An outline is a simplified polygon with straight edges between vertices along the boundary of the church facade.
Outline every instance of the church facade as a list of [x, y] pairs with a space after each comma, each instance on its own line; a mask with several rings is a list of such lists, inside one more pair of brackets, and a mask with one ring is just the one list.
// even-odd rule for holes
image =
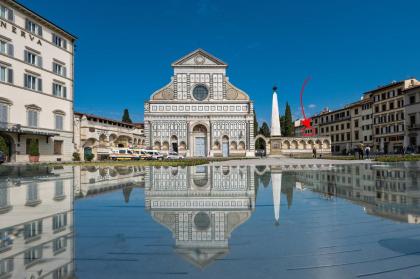
[[154, 92], [145, 104], [144, 121], [146, 145], [153, 149], [165, 152], [174, 151], [187, 157], [249, 157], [254, 156], [254, 112], [253, 103], [247, 94], [232, 84], [226, 74], [227, 64], [203, 50], [199, 49], [190, 53], [172, 64], [174, 73], [169, 84]]

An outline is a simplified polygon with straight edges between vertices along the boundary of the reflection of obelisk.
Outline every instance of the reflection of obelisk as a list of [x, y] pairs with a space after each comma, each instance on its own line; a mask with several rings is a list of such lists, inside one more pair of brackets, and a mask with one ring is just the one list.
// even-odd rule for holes
[[277, 88], [275, 85], [273, 88], [272, 108], [271, 127], [271, 136], [281, 136], [281, 129], [280, 124], [278, 104], [277, 92]]
[[280, 173], [272, 173], [271, 176], [272, 185], [273, 199], [274, 210], [275, 220], [275, 224], [277, 225], [279, 224], [280, 210], [281, 193], [282, 179], [282, 174]]

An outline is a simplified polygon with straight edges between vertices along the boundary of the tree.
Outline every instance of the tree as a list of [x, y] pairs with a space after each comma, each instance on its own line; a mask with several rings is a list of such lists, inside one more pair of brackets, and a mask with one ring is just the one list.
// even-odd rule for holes
[[291, 111], [290, 106], [287, 102], [286, 105], [286, 106], [284, 118], [284, 135], [282, 135], [287, 137], [292, 136], [293, 128], [293, 124]]
[[270, 137], [270, 129], [267, 123], [265, 122], [264, 121], [259, 131], [259, 134], [261, 134], [265, 137]]
[[123, 117], [122, 118], [122, 122], [128, 123], [132, 123], [132, 121], [129, 115], [128, 109], [124, 109]]
[[253, 111], [254, 115], [254, 135], [256, 136], [258, 133], [258, 129], [259, 127], [257, 119], [255, 110]]
[[281, 132], [282, 136], [285, 136], [285, 125], [286, 127], [285, 122], [285, 116], [280, 116], [280, 118]]
[[0, 137], [0, 151], [7, 156], [9, 155], [8, 152], [9, 150], [5, 140], [1, 135]]

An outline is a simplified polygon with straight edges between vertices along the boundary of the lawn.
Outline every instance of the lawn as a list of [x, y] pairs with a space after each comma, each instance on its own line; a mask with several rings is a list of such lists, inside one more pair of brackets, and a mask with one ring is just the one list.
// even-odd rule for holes
[[48, 163], [40, 163], [40, 165], [56, 166], [59, 165], [84, 166], [191, 166], [207, 164], [211, 162], [216, 162], [223, 161], [232, 160], [232, 158], [185, 158], [187, 159], [175, 160], [161, 160], [163, 161], [155, 160], [137, 160], [113, 161], [109, 160], [103, 161], [93, 161], [89, 162], [83, 161], [64, 162], [60, 163], [58, 162]]

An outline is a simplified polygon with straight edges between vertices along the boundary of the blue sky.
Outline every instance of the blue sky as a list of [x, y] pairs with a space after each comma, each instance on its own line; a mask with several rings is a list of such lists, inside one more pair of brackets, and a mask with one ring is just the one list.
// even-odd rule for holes
[[420, 78], [420, 23], [419, 19], [420, 1], [364, 0], [339, 1], [327, 0], [315, 1], [305, 0], [289, 1], [165, 0], [142, 1], [124, 0], [116, 1], [100, 0], [20, 0], [21, 3], [41, 14], [78, 37], [76, 59], [75, 110], [120, 119], [124, 108], [128, 108], [134, 121], [143, 121], [143, 103], [152, 92], [168, 83], [172, 74], [170, 63], [197, 48], [203, 48], [229, 64], [228, 74], [231, 82], [249, 94], [254, 101], [259, 121], [269, 120], [271, 111], [271, 88], [275, 83], [279, 88], [280, 111], [284, 111], [284, 103], [289, 100], [295, 117], [300, 117], [299, 98], [300, 87], [307, 76], [312, 77], [304, 96], [307, 115], [315, 113], [325, 107], [336, 108], [359, 99], [363, 92], [392, 81], [413, 77]]

